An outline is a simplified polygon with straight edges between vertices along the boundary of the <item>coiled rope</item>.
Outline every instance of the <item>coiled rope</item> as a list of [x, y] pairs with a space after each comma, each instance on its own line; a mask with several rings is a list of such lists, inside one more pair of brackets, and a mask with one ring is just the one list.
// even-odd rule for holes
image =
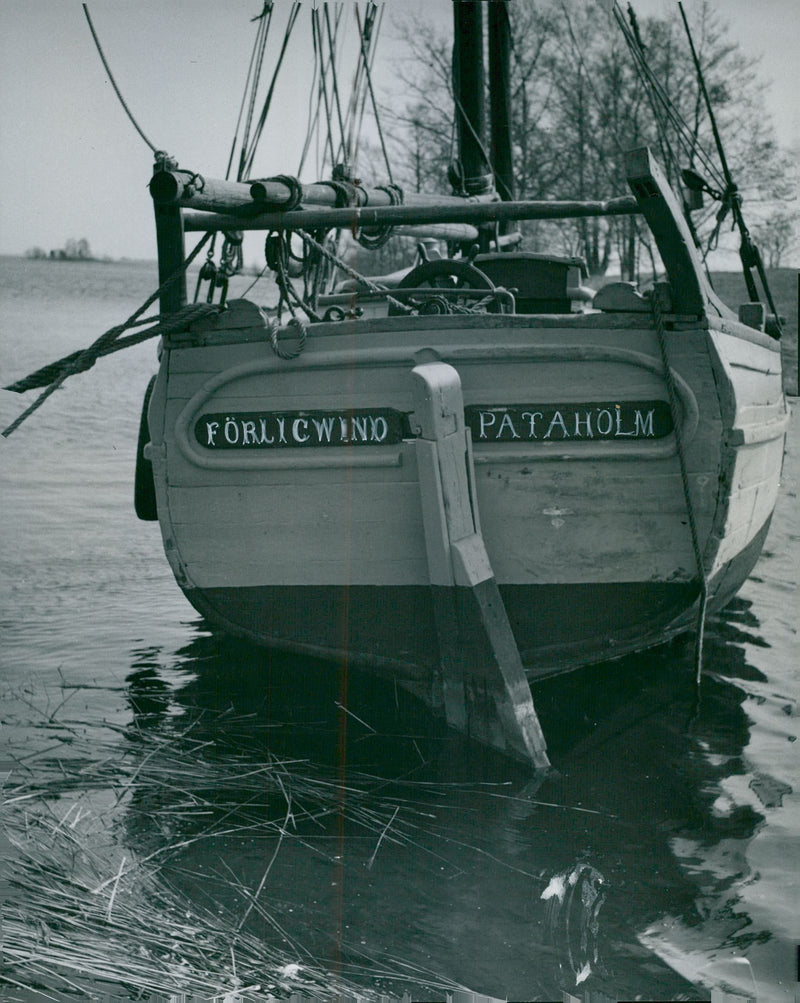
[[667, 387], [683, 491], [690, 529], [693, 551], [700, 583], [700, 591], [696, 637], [695, 662], [696, 680], [699, 685], [701, 675], [705, 625], [708, 599], [708, 584], [699, 539], [693, 502], [691, 496], [684, 446], [682, 437], [678, 391], [670, 364], [666, 342], [666, 332], [661, 304], [659, 298], [659, 288], [655, 287], [649, 295], [654, 324], [657, 333], [665, 381]]
[[168, 334], [205, 315], [220, 310], [218, 306], [207, 304], [193, 304], [165, 318], [155, 326], [123, 339], [119, 337], [128, 329], [136, 325], [140, 317], [158, 298], [165, 289], [180, 278], [210, 238], [209, 232], [198, 243], [182, 265], [171, 274], [124, 323], [111, 328], [84, 350], [76, 352], [33, 373], [4, 389], [19, 392], [41, 386], [47, 386], [41, 395], [10, 425], [2, 432], [2, 436], [7, 438], [59, 388], [69, 376], [90, 368], [98, 358], [138, 343], [157, 335]]

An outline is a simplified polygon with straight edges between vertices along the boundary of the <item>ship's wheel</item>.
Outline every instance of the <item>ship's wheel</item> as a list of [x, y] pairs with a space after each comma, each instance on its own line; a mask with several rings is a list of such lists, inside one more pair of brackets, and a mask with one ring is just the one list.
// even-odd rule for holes
[[500, 310], [498, 300], [491, 295], [488, 305], [480, 295], [475, 295], [476, 290], [491, 294], [496, 288], [488, 276], [468, 260], [443, 258], [425, 261], [416, 266], [398, 283], [397, 290], [414, 289], [419, 291], [420, 295], [401, 299], [409, 306], [423, 314], [438, 314], [471, 312], [475, 309], [496, 312]]

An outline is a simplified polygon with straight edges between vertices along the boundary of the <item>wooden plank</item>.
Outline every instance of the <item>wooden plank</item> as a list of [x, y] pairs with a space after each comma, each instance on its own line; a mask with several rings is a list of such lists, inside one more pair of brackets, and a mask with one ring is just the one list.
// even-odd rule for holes
[[689, 227], [665, 176], [647, 148], [641, 148], [628, 152], [626, 159], [626, 172], [628, 181], [653, 235], [670, 281], [671, 298], [677, 310], [698, 315], [704, 311], [710, 300], [708, 285]]
[[[439, 345], [464, 343], [477, 340], [496, 344], [502, 339], [511, 338], [523, 343], [548, 340], [568, 345], [574, 338], [586, 343], [607, 344], [610, 338], [619, 345], [628, 337], [634, 345], [645, 335], [654, 336], [653, 326], [642, 315], [597, 313], [518, 315], [497, 315], [491, 314], [366, 318], [351, 321], [313, 324], [311, 328], [309, 350], [347, 338], [354, 346], [371, 341], [413, 345], [421, 341], [430, 343], [432, 335]], [[226, 313], [219, 320], [199, 321], [192, 324], [192, 332], [169, 336], [167, 342], [168, 348], [195, 352], [195, 343], [214, 348], [227, 347], [241, 340], [243, 330], [226, 330]], [[704, 320], [667, 315], [665, 321], [679, 325], [701, 337], [708, 326]], [[252, 324], [252, 337], [268, 346], [269, 337], [262, 322]], [[233, 323], [240, 329], [240, 314]]]
[[[647, 353], [657, 371], [648, 371], [632, 362], [573, 358], [536, 360], [498, 359], [490, 345], [475, 358], [454, 361], [461, 377], [467, 404], [483, 393], [496, 393], [505, 388], [507, 393], [497, 402], [609, 400], [621, 395], [628, 399], [638, 393], [647, 398], [659, 390], [663, 393], [663, 383], [657, 356]], [[305, 395], [323, 389], [333, 381], [335, 387], [347, 386], [358, 392], [409, 392], [410, 383], [406, 360], [400, 359], [393, 364], [381, 365], [379, 360], [366, 364], [355, 365], [343, 354], [338, 365], [327, 365], [318, 369], [295, 367], [276, 370], [270, 358], [262, 353], [254, 359], [252, 355], [227, 360], [218, 367], [213, 357], [197, 362], [190, 370], [187, 366], [171, 368], [170, 395], [179, 398], [190, 398], [209, 379], [227, 371], [232, 374], [235, 390], [226, 391], [239, 396], [256, 396], [265, 394], [265, 380], [271, 393]], [[234, 376], [234, 367], [252, 360], [256, 365], [259, 358], [264, 361], [263, 369], [244, 376]], [[693, 360], [689, 357], [686, 368], [690, 369]]]
[[783, 439], [777, 439], [750, 446], [737, 447], [735, 461], [729, 476], [732, 494], [754, 485], [773, 484], [776, 491], [779, 483], [777, 472], [780, 468], [783, 454]]
[[193, 524], [173, 524], [174, 541], [184, 561], [205, 559], [235, 568], [237, 562], [259, 562], [262, 567], [260, 580], [263, 585], [271, 581], [273, 565], [291, 564], [302, 581], [305, 567], [309, 574], [317, 564], [339, 564], [347, 570], [335, 580], [339, 583], [362, 580], [362, 566], [379, 561], [382, 554], [388, 564], [399, 563], [422, 567], [425, 558], [424, 543], [420, 526], [403, 541], [383, 523], [350, 523], [343, 521], [333, 525], [323, 522], [317, 527], [283, 522], [273, 526], [251, 527], [239, 524], [218, 526], [212, 535]]
[[[240, 555], [235, 563], [203, 554], [190, 554], [182, 558], [184, 570], [191, 586], [199, 588], [237, 588], [270, 585], [306, 585], [310, 586], [351, 585], [377, 586], [388, 585], [425, 585], [425, 566], [421, 569], [410, 560], [405, 563], [389, 564], [381, 558], [373, 562], [362, 561], [358, 575], [353, 574], [352, 563], [320, 560], [307, 567], [298, 568], [297, 560], [267, 565], [260, 557], [254, 560], [252, 554]], [[268, 581], [264, 570], [269, 569]], [[300, 580], [301, 572], [304, 580]]]
[[[290, 486], [294, 490], [321, 491], [321, 486], [334, 485], [350, 480], [355, 485], [365, 485], [375, 482], [398, 484], [414, 481], [416, 469], [412, 443], [404, 443], [397, 447], [381, 447], [373, 446], [316, 448], [312, 450], [267, 452], [266, 457], [294, 454], [301, 460], [303, 455], [329, 456], [335, 465], [322, 469], [306, 466], [262, 468], [245, 466], [212, 468], [200, 466], [185, 456], [174, 443], [170, 448], [169, 477], [171, 486], [190, 487], [225, 485], [233, 487], [257, 487], [263, 484]], [[393, 458], [390, 466], [356, 466], [357, 457], [365, 455]]]
[[[650, 354], [659, 354], [655, 331], [645, 318], [628, 315], [574, 314], [532, 316], [479, 314], [450, 316], [373, 319], [310, 325], [306, 352], [309, 359], [314, 353], [383, 345], [406, 346], [411, 354], [420, 347], [433, 342], [443, 351], [462, 345], [484, 344], [490, 353], [500, 344], [515, 342], [520, 345], [550, 344], [567, 347], [578, 344], [600, 348], [610, 345], [639, 350], [649, 348]], [[171, 366], [175, 372], [192, 371], [207, 357], [216, 372], [233, 358], [266, 350], [268, 359], [272, 354], [267, 330], [259, 314], [248, 323], [237, 305], [247, 301], [234, 301], [230, 311], [194, 325], [192, 330], [201, 331], [213, 325], [210, 334], [220, 334], [219, 344], [213, 338], [199, 347], [177, 347], [180, 343], [173, 338], [168, 342], [172, 355]], [[706, 331], [696, 327], [687, 333], [696, 340], [705, 337]]]
[[[415, 481], [367, 481], [360, 484], [342, 477], [337, 482], [326, 478], [323, 491], [318, 483], [301, 488], [291, 477], [275, 484], [271, 477], [245, 486], [228, 484], [226, 476], [209, 478], [208, 483], [185, 487], [170, 484], [169, 501], [172, 520], [176, 524], [190, 523], [208, 530], [215, 526], [236, 525], [258, 527], [288, 524], [306, 524], [313, 521], [327, 521], [332, 525], [337, 518], [361, 524], [382, 523], [390, 533], [393, 527], [420, 520], [419, 492]], [[388, 502], [391, 515], [387, 519]]]
[[[663, 472], [643, 481], [641, 470], [615, 463], [627, 476], [605, 472], [599, 463], [592, 472], [569, 471], [556, 465], [545, 480], [542, 468], [512, 477], [477, 477], [478, 496], [484, 516], [483, 531], [499, 581], [549, 581], [612, 580], [615, 574], [631, 579], [670, 575], [678, 564], [690, 566], [691, 549], [685, 522], [685, 507], [678, 474]], [[392, 527], [397, 534], [407, 535], [419, 521], [419, 503], [413, 499], [415, 473], [406, 467], [390, 472], [404, 479], [349, 479], [344, 470], [338, 477], [325, 477], [325, 491], [319, 491], [319, 475], [308, 471], [301, 486], [294, 475], [237, 472], [236, 485], [228, 483], [228, 473], [197, 471], [189, 465], [192, 487], [180, 488], [172, 477], [169, 502], [175, 523], [193, 522], [205, 534], [216, 522], [239, 521], [259, 527], [270, 521], [280, 524], [333, 518], [345, 511], [354, 522], [372, 512], [392, 510]], [[702, 536], [709, 532], [711, 509], [698, 517]], [[592, 495], [587, 497], [586, 483], [592, 483]]]

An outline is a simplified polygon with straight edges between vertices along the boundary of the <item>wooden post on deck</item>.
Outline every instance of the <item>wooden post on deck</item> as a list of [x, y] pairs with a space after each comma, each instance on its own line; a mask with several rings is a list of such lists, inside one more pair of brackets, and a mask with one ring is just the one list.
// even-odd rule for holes
[[[176, 274], [183, 265], [185, 257], [184, 229], [181, 209], [175, 204], [162, 204], [155, 200], [154, 205], [157, 243], [159, 282], [164, 287], [160, 294], [160, 313], [163, 318], [182, 309], [187, 304], [186, 274]], [[158, 154], [155, 169], [155, 177], [166, 172], [166, 168], [176, 166], [174, 161], [163, 154]], [[165, 282], [174, 276], [169, 285], [164, 286]]]
[[515, 640], [481, 535], [475, 498], [470, 435], [465, 426], [463, 400], [459, 375], [451, 365], [436, 361], [414, 367], [414, 421], [419, 428], [416, 449], [430, 581], [440, 649], [441, 687], [447, 723], [479, 741], [532, 763], [537, 770], [549, 768], [546, 746]]

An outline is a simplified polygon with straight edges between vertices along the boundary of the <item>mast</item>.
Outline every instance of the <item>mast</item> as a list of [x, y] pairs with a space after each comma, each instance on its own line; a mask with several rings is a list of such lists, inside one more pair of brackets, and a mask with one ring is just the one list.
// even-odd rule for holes
[[496, 188], [503, 201], [514, 201], [514, 185], [512, 153], [510, 59], [511, 39], [507, 0], [495, 0], [488, 5], [489, 75], [491, 132], [491, 156]]
[[483, 194], [493, 189], [493, 179], [486, 152], [486, 116], [484, 60], [483, 55], [484, 23], [483, 11], [486, 5], [478, 0], [453, 0], [454, 24], [453, 78], [460, 166], [463, 176], [459, 180], [469, 195]]

